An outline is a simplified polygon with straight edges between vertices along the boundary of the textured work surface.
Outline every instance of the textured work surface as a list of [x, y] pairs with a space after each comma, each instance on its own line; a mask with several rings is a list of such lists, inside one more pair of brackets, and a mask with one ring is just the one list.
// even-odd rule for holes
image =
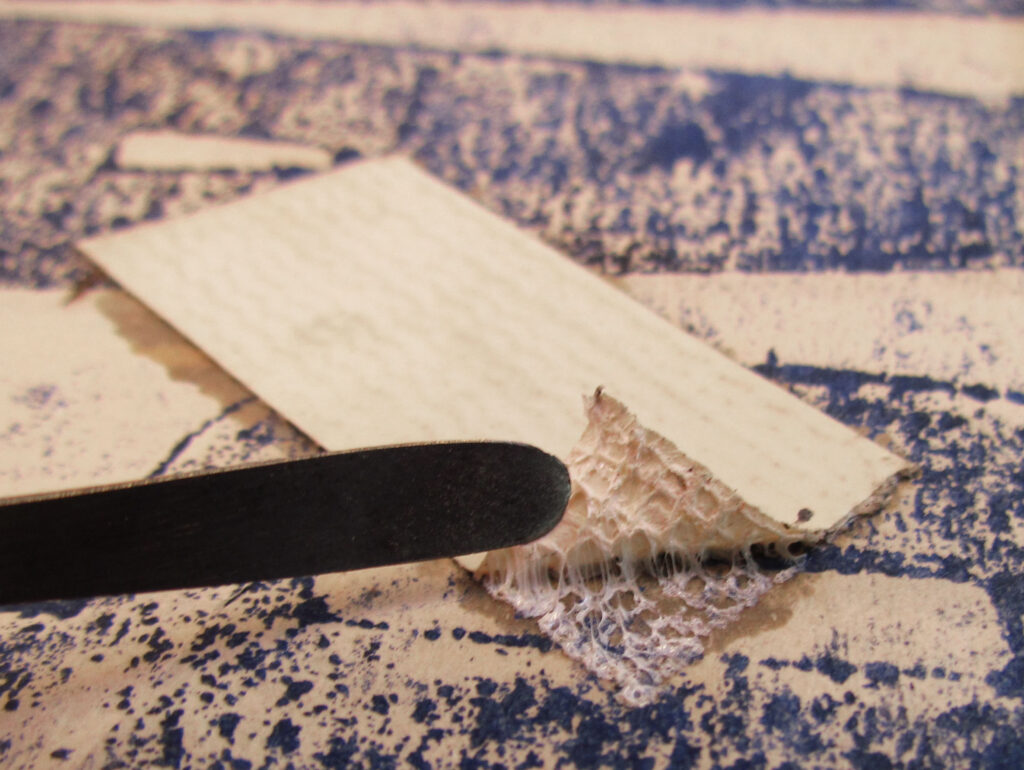
[[[402, 149], [491, 209], [595, 268], [616, 272], [834, 270], [875, 270], [896, 297], [889, 335], [865, 318], [873, 339], [904, 354], [897, 369], [843, 341], [841, 364], [819, 340], [832, 334], [827, 316], [803, 322], [808, 345], [755, 312], [765, 291], [769, 308], [799, 303], [804, 286], [754, 285], [743, 328], [717, 321], [709, 338], [807, 402], [921, 464], [921, 480], [887, 510], [808, 556], [804, 571], [765, 595], [649, 707], [631, 709], [453, 566], [445, 563], [255, 586], [18, 608], [0, 612], [0, 764], [7, 766], [336, 767], [645, 766], [672, 760], [677, 767], [1013, 767], [1022, 764], [1024, 724], [1024, 413], [1019, 346], [976, 345], [993, 309], [958, 292], [957, 280], [997, 266], [1017, 272], [1022, 260], [1022, 101], [994, 104], [944, 95], [732, 74], [670, 71], [320, 43], [227, 32], [184, 34], [5, 22], [0, 25], [0, 269], [4, 312], [19, 302], [18, 321], [4, 316], [4, 355], [0, 414], [4, 489], [71, 484], [314, 451], [294, 429], [118, 291], [92, 291], [64, 309], [61, 294], [84, 269], [69, 245], [78, 239], [276, 186], [296, 172], [138, 172], [119, 169], [110, 156], [120, 136], [139, 126], [301, 141], [328, 149], [337, 162]], [[835, 312], [845, 319], [864, 311], [859, 297], [837, 291]], [[913, 277], [934, 268], [950, 283], [940, 291]], [[961, 327], [933, 326], [951, 307], [965, 319]], [[964, 345], [970, 367], [951, 368], [952, 345]]]
[[[1024, 272], [1014, 269], [974, 271], [914, 271], [895, 279], [884, 273], [720, 273], [714, 276], [681, 274], [671, 277], [633, 274], [622, 278], [619, 284], [638, 300], [750, 366], [764, 362], [770, 349], [783, 360], [897, 376], [925, 375], [971, 387], [980, 384], [1012, 399], [1024, 393], [1024, 360], [1014, 354], [1024, 333], [1024, 316], [1019, 309], [1024, 290]], [[829, 334], [819, 334], [821, 319], [828, 319]], [[769, 342], [765, 336], [768, 329], [774, 334]]]
[[75, 238], [177, 214], [274, 185], [295, 172], [214, 174], [125, 172], [109, 162], [118, 137], [131, 128], [165, 126], [193, 132], [303, 140], [329, 149], [338, 160], [403, 148], [433, 171], [584, 263], [614, 271], [892, 269], [1021, 265], [1020, 156], [1024, 142], [1024, 107], [1018, 99], [994, 105], [911, 90], [861, 89], [790, 79], [408, 51], [230, 33], [176, 34], [5, 22], [0, 30], [0, 124], [8, 145], [0, 163], [7, 193], [0, 243], [0, 277], [40, 285], [64, 281], [79, 268], [68, 247]]

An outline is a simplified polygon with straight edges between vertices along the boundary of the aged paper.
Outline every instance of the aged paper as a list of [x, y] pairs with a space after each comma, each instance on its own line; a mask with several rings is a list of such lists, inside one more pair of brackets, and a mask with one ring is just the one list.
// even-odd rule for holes
[[522, 440], [564, 458], [584, 430], [579, 399], [599, 386], [631, 406], [642, 423], [658, 431], [757, 508], [781, 522], [794, 523], [809, 510], [823, 530], [844, 518], [906, 463], [669, 324], [600, 279], [448, 187], [401, 157], [366, 162], [191, 216], [80, 243], [83, 252], [306, 433], [330, 449], [437, 440]]

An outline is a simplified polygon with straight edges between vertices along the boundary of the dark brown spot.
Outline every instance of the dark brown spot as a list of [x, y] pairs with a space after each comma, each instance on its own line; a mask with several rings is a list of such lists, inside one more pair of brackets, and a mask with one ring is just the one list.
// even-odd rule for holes
[[800, 509], [797, 514], [797, 520], [800, 522], [806, 522], [810, 520], [813, 516], [813, 512], [809, 509], [805, 507]]

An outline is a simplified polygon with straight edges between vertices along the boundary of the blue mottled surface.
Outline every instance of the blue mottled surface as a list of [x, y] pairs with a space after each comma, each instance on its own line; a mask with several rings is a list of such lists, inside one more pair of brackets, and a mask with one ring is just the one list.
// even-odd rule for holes
[[114, 144], [127, 129], [166, 126], [193, 132], [305, 140], [329, 148], [339, 161], [397, 150], [411, 153], [433, 171], [583, 262], [613, 272], [641, 271], [954, 269], [1023, 264], [1021, 215], [1024, 99], [997, 105], [907, 90], [867, 89], [746, 75], [696, 73], [413, 51], [255, 37], [226, 32], [155, 35], [7, 22], [0, 29], [0, 121], [11, 137], [0, 164], [9, 201], [0, 229], [0, 278], [10, 283], [44, 286], [67, 282], [84, 269], [69, 247], [73, 239], [172, 215], [277, 184], [297, 173], [148, 173], [119, 171], [110, 160]]
[[[712, 638], [710, 653], [651, 706], [632, 710], [449, 563], [238, 587], [10, 608], [0, 613], [0, 765], [12, 766], [227, 768], [544, 767], [1022, 767], [1024, 751], [1024, 394], [989, 383], [938, 381], [923, 366], [918, 376], [832, 369], [768, 354], [760, 373], [920, 465], [921, 477], [889, 509], [807, 556], [803, 574], [780, 587], [734, 627]], [[233, 33], [153, 33], [6, 22], [0, 25], [0, 278], [8, 288], [70, 286], [88, 271], [70, 245], [80, 237], [175, 215], [279, 184], [299, 172], [123, 172], [110, 159], [115, 142], [139, 126], [307, 141], [330, 149], [338, 162], [402, 149], [473, 197], [589, 265], [609, 272], [1019, 269], [1023, 262], [1024, 100], [995, 105], [937, 95], [715, 73], [702, 74], [305, 42]], [[169, 446], [154, 475], [257, 456], [260, 448], [295, 443], [294, 432], [271, 416], [253, 420], [237, 400]]]

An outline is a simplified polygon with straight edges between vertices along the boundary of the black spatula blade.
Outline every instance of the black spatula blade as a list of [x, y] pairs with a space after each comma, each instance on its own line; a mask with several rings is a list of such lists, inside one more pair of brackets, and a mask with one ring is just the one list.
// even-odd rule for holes
[[349, 570], [479, 552], [534, 540], [550, 530], [560, 519], [569, 495], [568, 472], [559, 460], [527, 445], [504, 443], [454, 443], [392, 447], [324, 455], [296, 461], [256, 465], [221, 471], [0, 503], [0, 604], [203, 586]]

